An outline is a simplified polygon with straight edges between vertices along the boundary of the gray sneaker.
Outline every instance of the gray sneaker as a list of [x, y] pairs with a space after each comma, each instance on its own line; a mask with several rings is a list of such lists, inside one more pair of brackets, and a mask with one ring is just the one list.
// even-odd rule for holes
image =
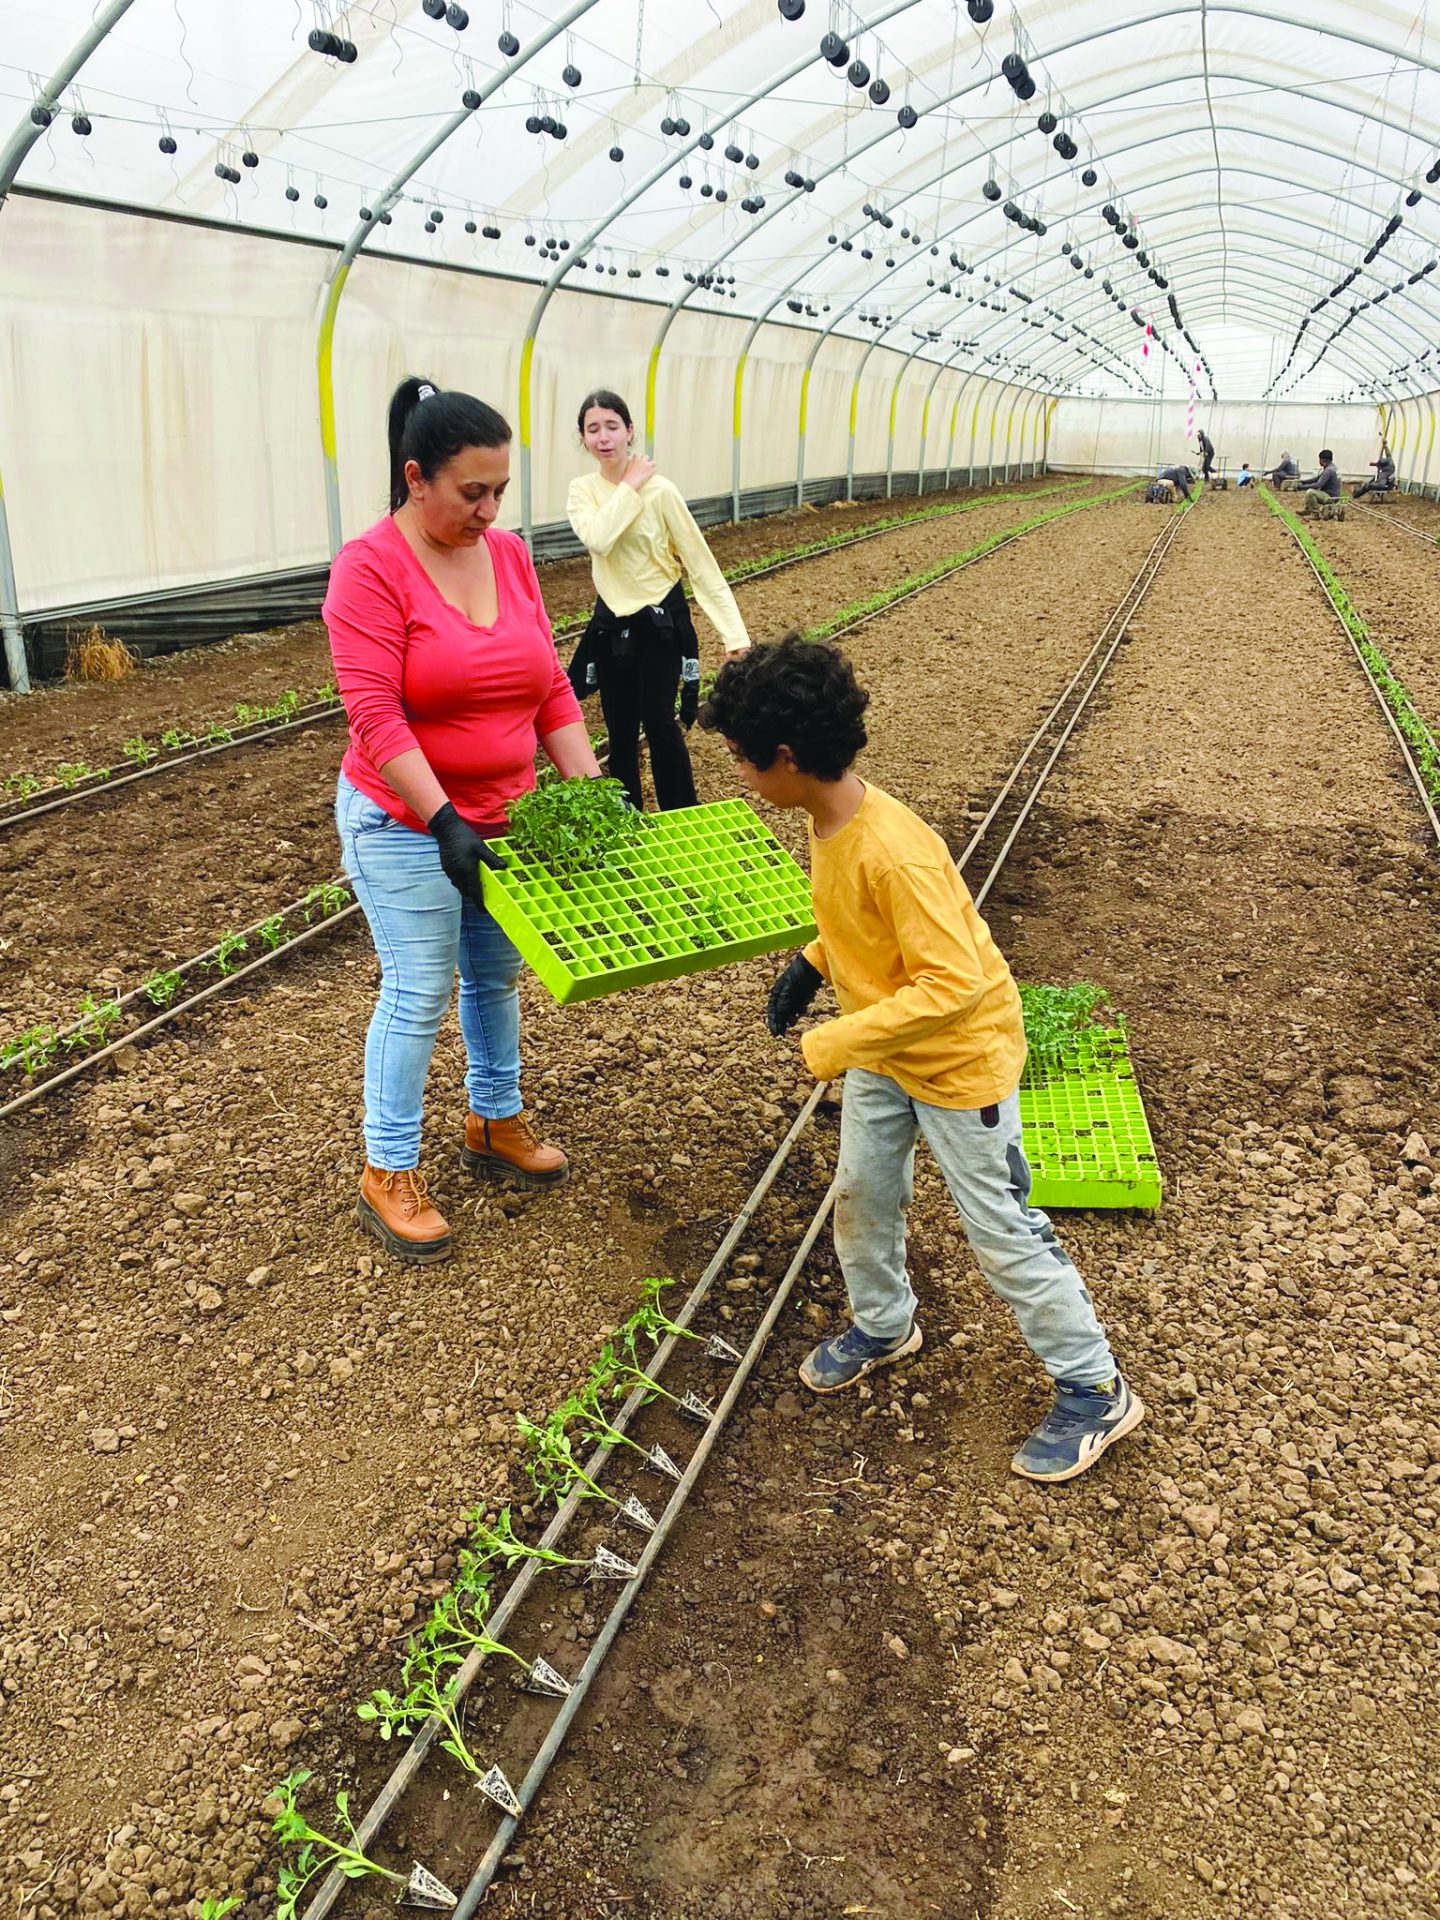
[[1132, 1431], [1144, 1419], [1144, 1405], [1117, 1372], [1112, 1388], [1092, 1387], [1056, 1381], [1054, 1400], [1049, 1412], [1012, 1458], [1012, 1472], [1033, 1481], [1064, 1482], [1088, 1470], [1112, 1443]]
[[813, 1391], [820, 1393], [834, 1392], [855, 1384], [875, 1369], [918, 1352], [922, 1345], [922, 1336], [917, 1321], [913, 1320], [906, 1333], [891, 1341], [883, 1341], [867, 1335], [854, 1325], [820, 1344], [809, 1354], [799, 1370], [801, 1381]]

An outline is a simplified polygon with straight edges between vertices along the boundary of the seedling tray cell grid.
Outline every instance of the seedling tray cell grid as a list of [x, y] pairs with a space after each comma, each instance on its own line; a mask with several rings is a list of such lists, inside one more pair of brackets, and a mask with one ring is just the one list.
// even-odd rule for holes
[[1029, 1061], [1019, 1091], [1024, 1147], [1033, 1175], [1032, 1201], [1041, 1207], [1157, 1209], [1164, 1186], [1123, 1030], [1106, 1028], [1081, 1036], [1058, 1068]]
[[815, 936], [808, 878], [743, 800], [731, 800], [649, 816], [643, 838], [612, 853], [603, 868], [561, 877], [527, 856], [508, 838], [491, 843], [508, 862], [504, 872], [482, 869], [486, 905], [547, 989], [561, 1004], [588, 999], [800, 944]]

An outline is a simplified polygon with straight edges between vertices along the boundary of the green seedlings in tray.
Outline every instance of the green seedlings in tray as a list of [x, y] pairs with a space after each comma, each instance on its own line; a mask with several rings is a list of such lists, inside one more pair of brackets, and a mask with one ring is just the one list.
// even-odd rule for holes
[[360, 1850], [348, 1805], [348, 1793], [336, 1792], [335, 1806], [350, 1839], [336, 1839], [315, 1829], [296, 1805], [296, 1795], [313, 1775], [304, 1769], [292, 1773], [275, 1788], [271, 1799], [280, 1801], [271, 1828], [282, 1849], [295, 1848], [294, 1857], [283, 1861], [278, 1874], [276, 1920], [295, 1920], [301, 1900], [313, 1880], [335, 1867], [351, 1882], [374, 1876], [403, 1887], [407, 1878], [379, 1865]]
[[244, 935], [230, 930], [223, 935], [217, 947], [214, 964], [222, 976], [227, 976], [235, 971], [238, 965], [238, 957], [248, 951], [248, 945]]
[[1090, 983], [1081, 982], [1065, 988], [1044, 985], [1022, 984], [1019, 989], [1027, 1041], [1031, 1055], [1040, 1066], [1057, 1067], [1082, 1035], [1106, 1028], [1124, 1025], [1118, 1017], [1100, 1019], [1097, 1011], [1106, 1004], [1105, 990]]
[[177, 969], [155, 970], [143, 983], [141, 990], [154, 1006], [162, 1010], [172, 1004], [182, 986], [182, 975]]
[[139, 768], [144, 768], [158, 758], [158, 749], [150, 745], [143, 737], [138, 735], [126, 740], [121, 748], [125, 757]]
[[637, 842], [646, 830], [645, 817], [632, 807], [622, 784], [616, 780], [580, 778], [552, 782], [521, 795], [509, 808], [510, 836], [521, 853], [558, 875], [569, 875], [601, 867], [612, 853]]
[[0, 1045], [0, 1068], [18, 1066], [27, 1076], [41, 1073], [54, 1062], [59, 1044], [55, 1030], [50, 1025], [42, 1023], [33, 1026]]

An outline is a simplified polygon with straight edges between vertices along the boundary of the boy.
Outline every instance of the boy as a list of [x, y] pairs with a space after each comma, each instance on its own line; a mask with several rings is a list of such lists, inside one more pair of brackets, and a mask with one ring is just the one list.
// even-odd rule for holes
[[1237, 480], [1237, 487], [1246, 487], [1254, 484], [1254, 476], [1247, 462], [1244, 462]]
[[820, 938], [792, 960], [771, 991], [766, 1022], [778, 1037], [799, 1019], [825, 981], [833, 986], [842, 1012], [802, 1036], [803, 1057], [818, 1079], [845, 1078], [833, 1233], [855, 1324], [817, 1346], [800, 1368], [804, 1384], [823, 1394], [854, 1385], [877, 1367], [913, 1355], [923, 1344], [905, 1262], [905, 1212], [911, 1198], [916, 1134], [924, 1133], [957, 1206], [969, 1244], [988, 1282], [1015, 1313], [1021, 1332], [1055, 1382], [1054, 1406], [1011, 1460], [1015, 1473], [1044, 1483], [1073, 1479], [1143, 1419], [1143, 1405], [1120, 1375], [1084, 1284], [1043, 1213], [1027, 1204], [1031, 1177], [1022, 1152], [1017, 1090], [1026, 1050], [1018, 990], [942, 840], [902, 804], [854, 774], [851, 763], [866, 743], [864, 693], [840, 650], [791, 635], [724, 664], [701, 716], [703, 726], [722, 735], [746, 785], [772, 805], [808, 813], [813, 903]]

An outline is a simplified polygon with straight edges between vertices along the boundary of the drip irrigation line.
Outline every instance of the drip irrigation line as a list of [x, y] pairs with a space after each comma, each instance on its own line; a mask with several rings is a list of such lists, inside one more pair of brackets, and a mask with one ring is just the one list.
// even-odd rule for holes
[[1351, 505], [1357, 507], [1362, 516], [1381, 522], [1393, 531], [1402, 532], [1420, 541], [1433, 549], [1437, 544], [1436, 536], [1426, 532], [1388, 510], [1375, 508], [1352, 500]]
[[[515, 1794], [523, 1814], [537, 1792], [645, 1580], [686, 1503], [752, 1371], [834, 1205], [837, 1190], [833, 1181], [812, 1219], [756, 1331], [666, 1507], [637, 1562], [634, 1576], [625, 1583], [570, 1692], [561, 1704], [542, 1745]], [[519, 1824], [520, 1815], [506, 1814], [455, 1909], [454, 1920], [470, 1920], [490, 1884]]]
[[[830, 1182], [763, 1317], [654, 1530], [617, 1599], [515, 1795], [523, 1813], [528, 1808], [678, 1516], [749, 1377], [834, 1205], [835, 1186]], [[1113, 636], [1108, 652], [1034, 783], [1022, 816], [1026, 818], [1124, 635], [1129, 620], [1152, 584], [1185, 515], [1173, 515], [1102, 630], [1102, 635], [1005, 782], [1003, 792], [1010, 792], [1037, 744], [1107, 635]], [[826, 1095], [828, 1082], [815, 1085], [674, 1322], [687, 1328]], [[357, 1826], [355, 1844], [362, 1853], [376, 1839], [443, 1729], [434, 1715], [418, 1731]], [[471, 1920], [517, 1829], [518, 1817], [506, 1814], [454, 1911], [456, 1920]], [[529, 1592], [542, 1564], [531, 1559], [514, 1577], [491, 1617], [488, 1631], [497, 1640]], [[337, 1868], [332, 1870], [303, 1914], [303, 1920], [325, 1920], [348, 1882]], [[553, 1549], [583, 1502], [583, 1486], [578, 1481], [556, 1512], [538, 1545]], [[456, 1704], [463, 1700], [488, 1655], [476, 1648], [458, 1670], [450, 1698]], [[646, 1389], [638, 1387], [611, 1424], [623, 1433], [646, 1402]], [[977, 900], [993, 886], [1014, 843], [1018, 822], [992, 863]], [[585, 1463], [584, 1474], [594, 1480], [613, 1452], [613, 1443], [602, 1443]], [[649, 1372], [657, 1378], [680, 1340], [672, 1333], [658, 1350]], [[956, 864], [962, 866], [974, 851], [978, 838]]]
[[182, 1014], [197, 1007], [227, 988], [248, 977], [359, 911], [358, 903], [353, 903], [306, 928], [287, 942], [206, 986], [115, 1041], [83, 1058], [0, 1108], [0, 1120], [17, 1113], [123, 1049], [149, 1036]]
[[[676, 1327], [688, 1327], [774, 1183], [825, 1094], [825, 1083], [819, 1083], [812, 1091], [674, 1320]], [[354, 1831], [357, 1850], [364, 1852], [380, 1833], [394, 1808], [417, 1775], [444, 1724], [433, 1713], [416, 1733]], [[487, 1634], [498, 1641], [543, 1569], [541, 1561], [531, 1559], [516, 1574], [487, 1620]], [[578, 1480], [550, 1521], [538, 1544], [545, 1551], [557, 1548], [585, 1499], [583, 1483]], [[324, 1920], [348, 1882], [339, 1868], [331, 1870], [306, 1909], [302, 1920]], [[457, 1706], [463, 1701], [488, 1656], [477, 1647], [458, 1669], [449, 1696]], [[647, 1389], [638, 1386], [609, 1424], [624, 1434], [647, 1400]], [[614, 1442], [602, 1442], [585, 1461], [583, 1473], [595, 1480], [614, 1452]], [[651, 1377], [659, 1379], [681, 1336], [670, 1334], [647, 1365]], [[680, 1487], [693, 1484], [686, 1472]]]
[[1410, 745], [1361, 648], [1333, 597], [1327, 582], [1297, 534], [1274, 509], [1287, 527], [1339, 624], [1403, 758], [1436, 840], [1440, 845], [1440, 816]]
[[[279, 738], [302, 727], [345, 717], [344, 705], [338, 700], [312, 704], [283, 721], [254, 723], [234, 730], [235, 737], [158, 757], [152, 764], [107, 778], [89, 777], [63, 792], [12, 811], [0, 808], [0, 831], [43, 816], [86, 799], [118, 791], [138, 781], [159, 776], [214, 755]], [[829, 557], [866, 541], [908, 531], [919, 525], [1019, 499], [1040, 499], [1090, 484], [1092, 480], [1079, 480], [1056, 486], [963, 501], [950, 506], [928, 507], [876, 527], [864, 529], [834, 542], [783, 555], [757, 569], [726, 575], [727, 583], [737, 590], [797, 566]], [[581, 630], [591, 616], [587, 613], [554, 623], [554, 631], [561, 639]]]
[[323, 703], [282, 722], [259, 723], [232, 739], [213, 743], [158, 759], [152, 764], [118, 776], [87, 780], [53, 798], [18, 811], [0, 812], [0, 830], [31, 820], [82, 800], [119, 790], [140, 780], [155, 777], [199, 760], [280, 736], [296, 729], [344, 715], [344, 707], [338, 701]]

